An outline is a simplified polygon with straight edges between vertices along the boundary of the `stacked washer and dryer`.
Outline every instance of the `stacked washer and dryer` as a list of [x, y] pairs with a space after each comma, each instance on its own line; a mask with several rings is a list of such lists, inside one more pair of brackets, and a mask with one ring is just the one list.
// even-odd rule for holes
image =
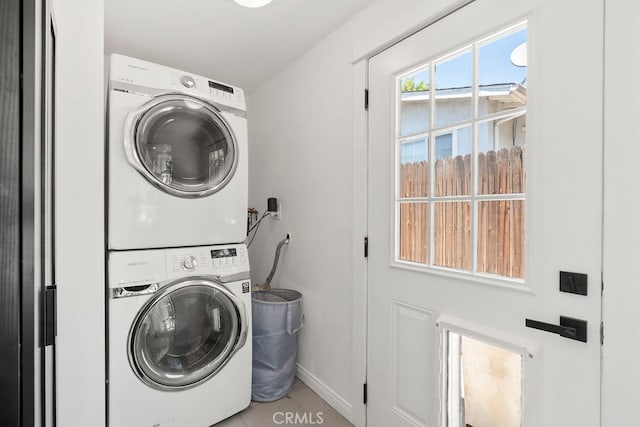
[[249, 406], [251, 391], [251, 302], [248, 255], [245, 247], [248, 175], [246, 110], [243, 90], [213, 80], [121, 55], [112, 55], [108, 103], [108, 229], [108, 425], [112, 427], [202, 427], [209, 426]]

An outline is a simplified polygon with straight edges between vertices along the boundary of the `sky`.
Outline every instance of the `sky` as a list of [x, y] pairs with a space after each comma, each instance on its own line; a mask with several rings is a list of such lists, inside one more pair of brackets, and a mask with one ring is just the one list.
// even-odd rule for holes
[[[522, 83], [526, 77], [526, 67], [519, 67], [512, 64], [510, 58], [512, 51], [521, 44], [526, 42], [527, 30], [523, 29], [487, 44], [480, 46], [478, 55], [479, 59], [479, 85], [485, 85], [499, 83]], [[436, 88], [442, 88], [463, 87], [472, 85], [472, 56], [471, 49], [453, 58], [436, 64]], [[400, 158], [401, 163], [413, 162], [420, 160], [427, 160], [425, 139], [421, 139], [413, 142], [404, 143], [401, 149]], [[416, 85], [422, 80], [429, 84], [429, 67], [412, 74]]]
[[[510, 60], [511, 52], [519, 45], [526, 42], [527, 30], [524, 29], [492, 42], [479, 48], [479, 79], [481, 85], [497, 83], [520, 83], [526, 78], [526, 67], [518, 67], [512, 64]], [[472, 57], [471, 50], [456, 57], [441, 63], [436, 63], [436, 88], [445, 88], [471, 86], [472, 76]], [[422, 80], [429, 83], [429, 72], [428, 68], [413, 74], [416, 84]]]

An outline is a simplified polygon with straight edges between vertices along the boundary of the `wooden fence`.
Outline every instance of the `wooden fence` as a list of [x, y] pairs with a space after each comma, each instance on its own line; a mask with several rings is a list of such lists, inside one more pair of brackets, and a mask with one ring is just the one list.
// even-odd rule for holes
[[[477, 271], [517, 278], [524, 278], [524, 230], [524, 200], [499, 200], [495, 201], [479, 201], [477, 212]], [[434, 201], [434, 265], [466, 270], [471, 270], [471, 203], [467, 201], [454, 201], [440, 202]], [[481, 195], [524, 193], [526, 174], [524, 160], [525, 146], [516, 146], [478, 154], [478, 191]], [[429, 262], [429, 208], [426, 202], [400, 204], [400, 259], [426, 264]], [[435, 196], [467, 196], [471, 194], [471, 160], [470, 155], [438, 159], [435, 163]], [[406, 198], [429, 196], [430, 163], [424, 161], [400, 165], [400, 196]]]

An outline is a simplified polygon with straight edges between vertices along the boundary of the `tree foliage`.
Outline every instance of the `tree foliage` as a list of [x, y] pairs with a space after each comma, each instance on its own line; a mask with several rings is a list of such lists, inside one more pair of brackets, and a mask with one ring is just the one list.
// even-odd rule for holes
[[413, 77], [408, 77], [410, 78], [405, 79], [402, 85], [402, 93], [408, 92], [425, 91], [429, 90], [429, 86], [422, 79], [416, 84]]

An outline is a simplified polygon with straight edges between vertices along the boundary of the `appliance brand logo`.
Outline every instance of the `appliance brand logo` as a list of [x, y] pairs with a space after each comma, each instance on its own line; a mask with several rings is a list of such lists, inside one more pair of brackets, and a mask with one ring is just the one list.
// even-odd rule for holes
[[145, 265], [149, 264], [145, 261], [135, 261], [133, 262], [127, 263], [127, 267], [132, 267]]
[[243, 282], [242, 285], [242, 292], [245, 293], [249, 293], [250, 291], [250, 287], [249, 282]]
[[138, 69], [139, 70], [143, 71], [147, 71], [149, 70], [145, 67], [137, 65], [130, 64], [126, 65], [130, 68]]

